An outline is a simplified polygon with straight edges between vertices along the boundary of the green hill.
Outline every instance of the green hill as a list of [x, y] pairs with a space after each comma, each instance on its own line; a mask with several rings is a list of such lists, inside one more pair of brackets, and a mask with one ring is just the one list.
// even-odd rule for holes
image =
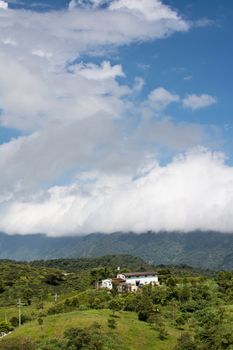
[[43, 340], [56, 338], [57, 339], [61, 339], [65, 330], [71, 327], [86, 327], [90, 326], [95, 322], [101, 325], [102, 332], [109, 334], [113, 342], [112, 347], [108, 348], [114, 350], [139, 350], [143, 349], [148, 350], [170, 349], [174, 346], [179, 335], [179, 331], [168, 327], [169, 336], [164, 342], [158, 338], [158, 331], [153, 330], [151, 326], [148, 324], [138, 321], [136, 314], [131, 312], [122, 312], [118, 313], [117, 323], [118, 325], [116, 330], [109, 332], [107, 325], [107, 321], [111, 313], [111, 310], [88, 310], [86, 311], [79, 311], [46, 317], [41, 328], [36, 321], [28, 323], [16, 330], [8, 337], [18, 342], [21, 337], [29, 337], [33, 340]]
[[[19, 262], [7, 260], [0, 260], [0, 350], [145, 350], [202, 350], [206, 349], [225, 350], [231, 350], [233, 345], [232, 327], [233, 317], [233, 273], [224, 271], [208, 275], [209, 271], [204, 271], [186, 266], [157, 266], [160, 286], [145, 285], [136, 292], [119, 293], [116, 287], [111, 290], [99, 289], [94, 288], [94, 281], [113, 276], [117, 273], [117, 266], [121, 264], [121, 271], [151, 269], [156, 267], [147, 264], [142, 259], [128, 255], [108, 256], [84, 259], [58, 259], [47, 261]], [[21, 316], [19, 319], [18, 302], [20, 298]], [[1, 333], [7, 333], [6, 337], [1, 337]]]
[[121, 270], [126, 269], [132, 271], [144, 271], [152, 268], [152, 266], [146, 262], [141, 258], [129, 255], [108, 255], [94, 258], [86, 258], [66, 259], [62, 258], [58, 259], [46, 260], [42, 260], [32, 261], [31, 264], [33, 266], [40, 266], [52, 268], [60, 269], [65, 271], [74, 272], [92, 269], [97, 268], [105, 268], [107, 267], [111, 269], [117, 269], [119, 266]]
[[131, 255], [142, 258], [146, 262], [157, 265], [162, 264], [185, 264], [198, 267], [214, 269], [233, 269], [233, 234], [226, 234], [211, 232], [172, 233], [162, 232], [158, 233], [148, 232], [149, 233], [135, 234], [131, 233], [95, 234], [85, 236], [73, 237], [48, 237], [42, 234], [34, 235], [12, 235], [0, 234], [0, 258], [4, 259], [27, 260], [53, 259], [64, 258], [86, 258], [107, 255], [122, 254]]

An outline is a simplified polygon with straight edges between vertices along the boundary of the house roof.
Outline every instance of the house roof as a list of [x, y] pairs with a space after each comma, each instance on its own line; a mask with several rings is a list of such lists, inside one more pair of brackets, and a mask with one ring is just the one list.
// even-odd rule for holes
[[125, 282], [125, 280], [121, 278], [112, 278], [112, 283], [115, 284], [119, 284]]
[[158, 275], [158, 273], [154, 271], [146, 271], [144, 272], [136, 272], [126, 273], [122, 273], [122, 275], [126, 276], [124, 277], [144, 276]]

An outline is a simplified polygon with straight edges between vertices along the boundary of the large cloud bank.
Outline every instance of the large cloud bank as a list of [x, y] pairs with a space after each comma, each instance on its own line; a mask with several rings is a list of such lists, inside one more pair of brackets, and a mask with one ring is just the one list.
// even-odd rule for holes
[[[129, 82], [123, 64], [106, 59], [106, 55], [121, 45], [166, 38], [176, 32], [187, 32], [192, 25], [173, 9], [158, 0], [118, 0], [110, 1], [94, 0], [90, 1], [72, 0], [68, 9], [59, 11], [37, 12], [22, 10], [12, 10], [5, 1], [0, 1], [0, 127], [17, 129], [19, 136], [0, 145], [0, 230], [10, 233], [31, 233], [42, 232], [54, 235], [97, 232], [161, 230], [178, 230], [209, 229], [227, 232], [232, 230], [233, 169], [225, 165], [222, 157], [195, 146], [209, 145], [211, 130], [197, 123], [179, 122], [167, 115], [166, 108], [172, 104], [197, 109], [205, 108], [217, 102], [216, 98], [206, 94], [200, 95], [180, 96], [175, 92], [161, 86], [155, 86], [146, 96], [140, 97], [141, 90], [146, 83], [141, 77], [135, 76], [134, 82]], [[163, 153], [169, 157], [175, 154], [183, 154], [164, 166], [158, 165]], [[100, 63], [94, 61], [97, 56]], [[88, 55], [88, 60], [82, 61]]]
[[136, 178], [125, 176], [94, 173], [85, 174], [77, 183], [69, 186], [55, 187], [51, 188], [45, 193], [34, 194], [31, 200], [16, 202], [10, 205], [2, 215], [0, 229], [10, 232], [30, 233], [35, 232], [46, 232], [52, 235], [65, 234], [82, 234], [94, 232], [110, 233], [116, 231], [132, 231], [140, 233], [149, 230], [159, 231], [164, 230], [179, 230], [186, 231], [199, 229], [204, 230], [218, 230], [224, 232], [232, 232], [233, 222], [232, 208], [233, 204], [233, 169], [225, 165], [223, 155], [211, 153], [201, 149], [197, 149], [184, 155], [175, 158], [169, 165], [162, 167], [157, 164], [151, 164], [139, 172]]

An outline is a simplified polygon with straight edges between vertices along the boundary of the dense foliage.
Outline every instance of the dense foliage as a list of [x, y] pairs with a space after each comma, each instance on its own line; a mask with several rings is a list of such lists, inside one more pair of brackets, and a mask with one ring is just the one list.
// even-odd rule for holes
[[103, 256], [94, 258], [87, 258], [65, 259], [41, 260], [31, 262], [32, 266], [47, 267], [54, 268], [58, 268], [65, 271], [74, 272], [92, 269], [101, 268], [105, 268], [107, 267], [114, 270], [118, 267], [126, 269], [130, 271], [145, 271], [151, 268], [150, 264], [145, 263], [143, 259], [134, 256], [128, 255], [107, 255]]
[[[208, 273], [187, 267], [163, 266], [158, 267], [161, 285], [155, 287], [148, 285], [142, 288], [136, 293], [128, 293], [118, 294], [115, 289], [111, 292], [103, 289], [95, 289], [93, 282], [99, 279], [112, 276], [116, 273], [119, 260], [122, 264], [122, 270], [128, 270], [131, 265], [139, 263], [142, 269], [147, 265], [140, 260], [129, 257], [107, 257], [100, 259], [84, 260], [58, 260], [46, 262], [26, 263], [18, 263], [10, 261], [1, 261], [0, 266], [1, 287], [0, 298], [1, 308], [0, 333], [8, 333], [13, 329], [12, 333], [0, 341], [0, 350], [61, 350], [94, 349], [98, 350], [111, 349], [139, 349], [134, 341], [138, 336], [140, 328], [147, 330], [150, 337], [150, 346], [146, 345], [145, 349], [194, 350], [233, 350], [233, 273], [229, 271], [223, 271], [216, 273]], [[130, 340], [128, 333], [123, 340], [123, 327], [122, 323], [130, 314], [136, 315], [136, 319], [130, 325], [132, 334]], [[53, 320], [60, 320], [64, 319], [64, 326], [55, 332], [56, 336], [48, 332], [49, 327], [53, 327]], [[16, 303], [19, 297], [22, 302], [22, 310], [21, 322], [24, 327], [18, 328], [18, 312]], [[89, 310], [93, 311], [93, 315], [97, 315], [96, 322], [89, 320]], [[68, 273], [55, 267], [66, 266], [68, 271], [74, 271]], [[102, 264], [108, 262], [107, 267]]]

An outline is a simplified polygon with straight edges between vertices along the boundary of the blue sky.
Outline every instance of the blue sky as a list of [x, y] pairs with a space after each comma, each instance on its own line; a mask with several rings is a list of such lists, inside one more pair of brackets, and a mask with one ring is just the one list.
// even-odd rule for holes
[[[166, 229], [171, 230], [213, 229], [227, 232], [233, 230], [232, 213], [227, 209], [233, 200], [227, 193], [233, 193], [233, 104], [232, 99], [233, 77], [233, 2], [226, 0], [196, 1], [178, 0], [111, 0], [33, 1], [0, 0], [0, 165], [2, 172], [0, 199], [0, 230], [20, 233], [43, 232], [50, 234], [79, 234], [100, 231], [107, 232], [132, 230], [137, 231]], [[183, 201], [179, 215], [175, 216], [171, 208], [176, 208], [182, 197]], [[135, 209], [141, 201], [145, 204], [139, 214]], [[126, 221], [124, 209], [130, 207], [130, 212]], [[156, 210], [160, 212], [160, 219], [153, 214]], [[205, 198], [212, 198], [212, 202], [205, 204]], [[196, 209], [204, 202], [201, 213]], [[99, 225], [95, 224], [96, 218], [101, 218]], [[109, 209], [108, 220], [105, 214]], [[212, 183], [208, 182], [213, 174]], [[168, 181], [168, 174], [173, 179]]]

